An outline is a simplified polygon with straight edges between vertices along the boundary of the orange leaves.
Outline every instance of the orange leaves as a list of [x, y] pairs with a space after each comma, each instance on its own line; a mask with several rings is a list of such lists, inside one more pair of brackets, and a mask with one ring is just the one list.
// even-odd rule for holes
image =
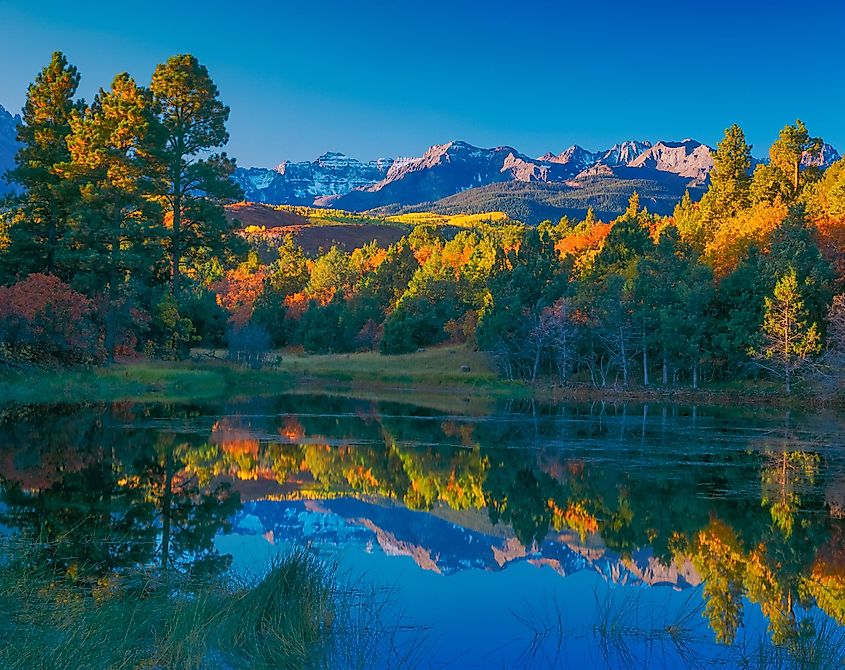
[[0, 320], [11, 319], [22, 319], [27, 323], [31, 334], [39, 338], [45, 337], [51, 341], [57, 338], [72, 350], [92, 350], [98, 339], [98, 335], [89, 321], [93, 311], [93, 302], [54, 276], [37, 273], [33, 273], [23, 280], [9, 287], [0, 287]]
[[351, 265], [356, 275], [361, 276], [374, 271], [386, 261], [388, 256], [387, 249], [379, 247], [374, 243], [355, 249], [350, 256]]
[[215, 291], [218, 304], [231, 314], [231, 321], [237, 326], [243, 326], [249, 321], [256, 301], [263, 292], [266, 274], [265, 270], [252, 271], [244, 266], [228, 271], [223, 279], [213, 284], [211, 288]]
[[298, 418], [291, 416], [283, 418], [283, 425], [278, 429], [278, 433], [288, 441], [293, 443], [297, 443], [305, 436], [305, 430]]
[[836, 274], [837, 282], [845, 282], [845, 216], [840, 218], [822, 217], [814, 221], [817, 233], [817, 238], [820, 250], [824, 256], [832, 265]]
[[588, 534], [594, 534], [598, 532], [598, 519], [588, 511], [581, 501], [569, 502], [565, 510], [559, 507], [553, 499], [549, 499], [547, 503], [552, 515], [551, 524], [556, 530], [560, 530], [564, 528], [569, 528], [578, 532], [580, 537], [583, 542]]
[[286, 296], [284, 300], [285, 307], [287, 308], [287, 314], [292, 318], [296, 319], [300, 318], [307, 308], [310, 300], [309, 296], [306, 292], [302, 291], [291, 295]]
[[582, 232], [575, 232], [564, 237], [555, 244], [555, 249], [559, 257], [563, 259], [569, 256], [575, 256], [579, 255], [585, 251], [599, 248], [611, 230], [612, 224], [599, 222]]
[[443, 265], [452, 268], [455, 272], [456, 277], [459, 276], [461, 270], [469, 261], [473, 252], [473, 248], [469, 245], [458, 247], [454, 245], [446, 245], [441, 254]]
[[735, 216], [719, 222], [711, 240], [705, 247], [705, 257], [713, 269], [717, 277], [723, 277], [735, 269], [748, 252], [749, 247], [754, 245], [762, 250], [768, 245], [771, 235], [786, 219], [789, 209], [779, 198], [773, 202], [762, 202], [747, 210], [743, 210]]

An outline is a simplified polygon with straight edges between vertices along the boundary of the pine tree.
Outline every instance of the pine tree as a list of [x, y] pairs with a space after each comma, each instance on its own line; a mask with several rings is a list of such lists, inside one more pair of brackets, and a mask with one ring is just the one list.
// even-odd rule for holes
[[124, 73], [116, 77], [109, 91], [100, 91], [90, 107], [74, 115], [70, 121], [72, 133], [68, 138], [70, 160], [61, 171], [79, 184], [80, 202], [72, 216], [73, 224], [68, 234], [68, 253], [75, 271], [74, 283], [90, 295], [102, 292], [106, 351], [111, 361], [114, 357], [118, 325], [118, 311], [121, 306], [128, 306], [132, 281], [150, 273], [159, 259], [159, 243], [158, 208], [149, 200], [155, 185], [149, 177], [149, 137], [153, 114], [149, 94]]
[[783, 378], [787, 395], [791, 394], [795, 375], [820, 348], [819, 334], [815, 323], [808, 326], [806, 319], [806, 312], [794, 268], [790, 268], [778, 281], [775, 287], [773, 297], [765, 297], [765, 312], [762, 330], [764, 344], [760, 352], [751, 352], [760, 362], [763, 367]]
[[199, 157], [224, 146], [228, 140], [226, 125], [230, 110], [218, 99], [218, 91], [206, 68], [192, 55], [176, 55], [157, 67], [153, 75], [151, 88], [158, 115], [158, 146], [155, 153], [164, 187], [161, 198], [167, 213], [168, 230], [165, 246], [170, 266], [172, 293], [178, 297], [182, 276], [186, 266], [205, 257], [225, 253], [236, 242], [233, 224], [227, 220], [221, 203], [240, 196], [240, 189], [229, 179], [235, 168], [235, 162], [222, 153]]
[[822, 148], [822, 140], [810, 136], [805, 125], [801, 120], [797, 120], [795, 125], [786, 125], [780, 132], [779, 137], [773, 144], [770, 150], [770, 159], [771, 167], [779, 169], [792, 187], [792, 198], [797, 197], [807, 180], [802, 178], [802, 159], [805, 154], [817, 154]]
[[640, 206], [639, 195], [637, 191], [634, 191], [629, 198], [628, 206], [623, 216], [623, 218], [630, 220], [636, 220], [640, 211]]
[[751, 177], [751, 145], [747, 144], [743, 130], [736, 123], [725, 130], [725, 135], [713, 155], [714, 166], [710, 174], [711, 181], [706, 200], [718, 216], [731, 216], [740, 210], [746, 208], [749, 204]]
[[69, 64], [64, 55], [58, 51], [53, 54], [50, 62], [38, 75], [28, 89], [21, 125], [18, 130], [18, 140], [22, 145], [16, 157], [16, 166], [8, 175], [9, 180], [18, 184], [24, 190], [17, 200], [12, 217], [13, 223], [9, 232], [9, 247], [4, 259], [9, 268], [8, 274], [25, 275], [35, 271], [60, 275], [66, 279], [66, 273], [61, 271], [64, 236], [67, 229], [69, 212], [76, 200], [75, 183], [63, 178], [56, 167], [70, 160], [66, 140], [70, 132], [70, 119], [81, 104], [74, 100], [80, 78], [77, 68]]

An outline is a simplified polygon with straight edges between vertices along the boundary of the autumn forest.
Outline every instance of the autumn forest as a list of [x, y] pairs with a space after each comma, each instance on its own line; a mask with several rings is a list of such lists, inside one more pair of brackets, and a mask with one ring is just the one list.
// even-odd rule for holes
[[698, 203], [686, 195], [670, 217], [650, 214], [633, 192], [626, 211], [613, 220], [600, 221], [590, 209], [583, 219], [564, 218], [531, 226], [500, 216], [454, 217], [445, 225], [409, 218], [402, 238], [387, 245], [375, 241], [349, 249], [333, 245], [306, 254], [294, 234], [276, 238], [238, 220], [236, 204], [242, 196], [231, 177], [236, 162], [225, 154], [228, 112], [207, 69], [191, 55], [175, 56], [157, 67], [148, 87], [121, 73], [89, 103], [75, 97], [81, 74], [58, 51], [30, 85], [18, 138], [22, 145], [8, 179], [17, 188], [3, 206], [0, 227], [0, 365], [14, 371], [31, 366], [100, 365], [121, 358], [184, 359], [194, 347], [223, 348], [255, 366], [267, 362], [268, 352], [285, 348], [313, 353], [380, 352], [385, 355], [412, 352], [446, 342], [485, 351], [504, 379], [599, 387], [692, 387], [732, 384], [830, 394], [841, 391], [845, 333], [845, 160], [822, 171], [812, 159], [823, 145], [800, 121], [782, 128], [764, 162], [755, 164], [741, 127], [730, 126], [716, 149], [708, 190]]

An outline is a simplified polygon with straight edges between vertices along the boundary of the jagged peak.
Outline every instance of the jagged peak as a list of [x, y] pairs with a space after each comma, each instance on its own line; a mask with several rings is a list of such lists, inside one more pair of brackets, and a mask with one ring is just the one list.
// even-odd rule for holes
[[[316, 160], [321, 160], [333, 158], [349, 158], [341, 152], [327, 151], [318, 157]], [[358, 160], [356, 159], [350, 159], [353, 160]]]
[[13, 113], [1, 104], [0, 105], [0, 121], [5, 119], [4, 123], [9, 120], [15, 125], [21, 124], [22, 120], [20, 114]]
[[686, 138], [680, 141], [666, 140], [659, 140], [650, 147], [649, 150], [653, 150], [661, 148], [660, 147], [673, 149], [678, 148], [690, 148], [694, 150], [702, 146], [707, 146], [702, 143], [692, 138]]

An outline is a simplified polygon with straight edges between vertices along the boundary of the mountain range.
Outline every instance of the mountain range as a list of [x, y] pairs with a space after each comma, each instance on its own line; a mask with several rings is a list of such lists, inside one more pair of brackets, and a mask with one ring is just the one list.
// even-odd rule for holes
[[[433, 146], [418, 158], [386, 159], [365, 163], [334, 153], [324, 155], [312, 162], [295, 163], [285, 162], [274, 170], [256, 168], [238, 169], [234, 178], [242, 187], [248, 200], [270, 204], [291, 204], [332, 207], [352, 211], [382, 210], [399, 211], [424, 206], [429, 209], [448, 208], [455, 205], [454, 196], [472, 191], [472, 198], [460, 200], [467, 210], [489, 210], [488, 201], [502, 199], [501, 193], [548, 201], [563, 193], [574, 193], [576, 201], [584, 188], [600, 183], [609, 194], [622, 182], [631, 188], [622, 188], [622, 203], [617, 207], [615, 201], [607, 207], [596, 197], [582, 207], [581, 201], [569, 203], [573, 210], [600, 203], [599, 209], [622, 209], [631, 191], [644, 186], [646, 200], [658, 205], [660, 200], [675, 201], [687, 188], [699, 192], [705, 184], [713, 164], [710, 147], [688, 138], [681, 142], [625, 141], [600, 152], [591, 152], [577, 145], [556, 154], [549, 152], [538, 158], [532, 158], [509, 146], [484, 149], [460, 140]], [[505, 185], [504, 189], [489, 189], [494, 185]]]
[[[504, 211], [514, 218], [529, 222], [569, 215], [582, 216], [590, 206], [601, 216], [613, 216], [624, 210], [632, 191], [638, 191], [642, 203], [655, 213], [670, 213], [686, 190], [696, 199], [705, 191], [713, 164], [713, 148], [691, 138], [678, 141], [625, 141], [595, 153], [575, 145], [557, 154], [550, 152], [534, 159], [509, 146], [484, 149], [459, 140], [430, 147], [420, 158], [380, 159], [367, 164], [335, 153], [325, 154], [313, 162], [283, 163], [275, 170], [258, 168], [238, 169], [235, 175], [248, 200], [262, 203], [303, 205], [387, 214], [424, 210], [447, 214]], [[805, 157], [805, 164], [826, 167], [841, 157], [835, 149], [826, 143], [819, 155]]]
[[3, 178], [3, 175], [14, 166], [14, 158], [18, 148], [17, 137], [17, 127], [21, 122], [21, 117], [18, 115], [13, 115], [0, 104], [0, 197], [12, 191], [13, 187]]
[[440, 515], [438, 509], [428, 513], [409, 510], [386, 501], [338, 498], [328, 500], [277, 501], [258, 500], [247, 502], [233, 521], [235, 532], [244, 535], [263, 535], [269, 542], [282, 541], [315, 546], [366, 546], [376, 544], [386, 555], [410, 557], [421, 569], [447, 575], [467, 570], [500, 571], [515, 563], [527, 562], [537, 567], [548, 567], [564, 576], [585, 570], [594, 570], [613, 583], [664, 585], [682, 589], [699, 584], [702, 579], [688, 561], [679, 566], [662, 564], [647, 547], [624, 558], [606, 548], [598, 535], [582, 539], [571, 531], [553, 532], [533, 547], [523, 545], [508, 526], [492, 526], [484, 513], [476, 512], [462, 515], [460, 523]]
[[[686, 190], [696, 199], [704, 192], [713, 166], [713, 148], [691, 138], [678, 141], [625, 141], [595, 152], [574, 145], [558, 153], [548, 152], [535, 159], [509, 146], [481, 148], [460, 140], [432, 146], [422, 156], [411, 158], [385, 158], [365, 162], [331, 151], [312, 161], [296, 162], [285, 161], [274, 168], [237, 168], [233, 178], [242, 188], [246, 201], [274, 205], [300, 205], [389, 214], [424, 210], [447, 214], [503, 211], [513, 218], [532, 223], [565, 215], [582, 216], [590, 206], [602, 217], [612, 217], [624, 210], [632, 191], [638, 191], [641, 203], [654, 213], [669, 214]], [[17, 147], [16, 129], [21, 120], [0, 106], [0, 175], [12, 166]], [[840, 158], [838, 151], [826, 143], [819, 154], [805, 157], [805, 164], [824, 168]], [[0, 196], [13, 188], [7, 183], [0, 181]]]

